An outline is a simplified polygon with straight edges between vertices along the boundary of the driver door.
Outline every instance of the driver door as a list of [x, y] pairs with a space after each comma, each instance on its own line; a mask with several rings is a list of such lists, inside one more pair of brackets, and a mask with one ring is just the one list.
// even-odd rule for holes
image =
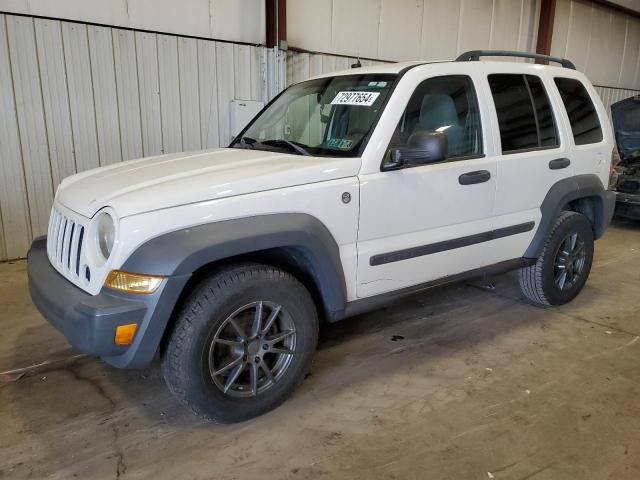
[[450, 75], [429, 78], [418, 84], [396, 128], [385, 157], [395, 148], [406, 147], [410, 136], [417, 131], [443, 132], [448, 138], [448, 152], [445, 159], [437, 163], [406, 167], [396, 170], [360, 175], [360, 221], [358, 239], [358, 274], [357, 297], [366, 297], [416, 285], [484, 266], [493, 262], [488, 248], [493, 230], [492, 217], [496, 188], [496, 159], [484, 154], [482, 123], [474, 81], [468, 75]]

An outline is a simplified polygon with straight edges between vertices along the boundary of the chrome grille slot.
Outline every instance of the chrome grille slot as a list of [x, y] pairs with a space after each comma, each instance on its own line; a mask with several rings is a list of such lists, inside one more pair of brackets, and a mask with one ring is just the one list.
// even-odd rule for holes
[[50, 218], [47, 243], [48, 255], [49, 259], [54, 267], [62, 274], [71, 279], [78, 279], [80, 274], [80, 269], [82, 262], [81, 258], [83, 250], [83, 244], [85, 228], [76, 218], [72, 218], [54, 206]]

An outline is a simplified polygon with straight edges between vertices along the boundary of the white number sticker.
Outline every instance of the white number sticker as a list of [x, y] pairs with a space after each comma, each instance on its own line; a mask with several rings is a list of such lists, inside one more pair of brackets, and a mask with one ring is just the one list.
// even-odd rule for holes
[[330, 104], [339, 105], [369, 106], [373, 104], [380, 93], [378, 92], [350, 91], [343, 92], [339, 92]]

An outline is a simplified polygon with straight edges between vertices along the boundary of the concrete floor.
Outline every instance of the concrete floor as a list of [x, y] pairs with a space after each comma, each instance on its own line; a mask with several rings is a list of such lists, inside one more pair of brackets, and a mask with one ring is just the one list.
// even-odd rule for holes
[[48, 365], [32, 368], [24, 377], [0, 376], [0, 478], [309, 479], [317, 478], [410, 479], [640, 479], [640, 223], [616, 222], [596, 247], [596, 259], [587, 287], [574, 302], [561, 308], [543, 309], [530, 306], [521, 298], [513, 273], [496, 278], [496, 289], [485, 289], [480, 283], [441, 288], [403, 301], [398, 305], [325, 328], [311, 375], [289, 401], [272, 413], [243, 425], [217, 426], [202, 423], [180, 407], [165, 389], [157, 363], [143, 371], [119, 371], [93, 358], [76, 358], [61, 336], [40, 317], [28, 299], [24, 262], [0, 264], [0, 372], [50, 361]]

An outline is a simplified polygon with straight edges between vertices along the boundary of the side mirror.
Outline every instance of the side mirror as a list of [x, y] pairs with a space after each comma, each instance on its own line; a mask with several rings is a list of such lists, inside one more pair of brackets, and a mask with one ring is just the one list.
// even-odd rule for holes
[[446, 135], [441, 132], [421, 130], [413, 133], [409, 138], [407, 147], [394, 149], [390, 151], [388, 160], [383, 167], [384, 170], [392, 170], [401, 168], [408, 165], [423, 165], [438, 162], [446, 159], [448, 150], [448, 140]]

